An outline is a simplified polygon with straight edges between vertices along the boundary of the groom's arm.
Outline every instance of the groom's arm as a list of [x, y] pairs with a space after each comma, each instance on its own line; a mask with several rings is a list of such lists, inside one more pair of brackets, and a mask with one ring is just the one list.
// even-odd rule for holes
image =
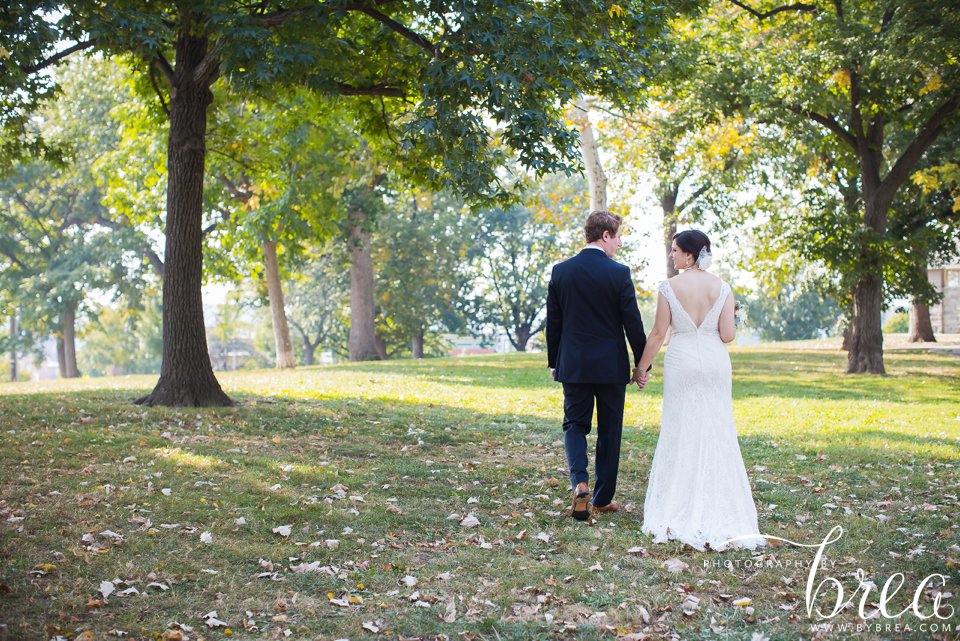
[[625, 333], [633, 353], [634, 367], [638, 364], [646, 344], [646, 337], [633, 283], [628, 270], [620, 296], [621, 306], [621, 318]]
[[552, 271], [548, 288], [546, 330], [546, 337], [548, 356], [548, 367], [554, 370], [557, 366], [557, 359], [559, 350], [562, 325], [562, 312], [556, 288], [556, 282]]

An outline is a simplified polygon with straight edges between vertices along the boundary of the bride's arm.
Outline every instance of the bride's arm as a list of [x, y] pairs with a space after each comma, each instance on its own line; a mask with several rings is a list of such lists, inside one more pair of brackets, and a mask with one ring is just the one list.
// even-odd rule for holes
[[735, 312], [735, 303], [732, 291], [724, 303], [719, 318], [719, 332], [721, 340], [725, 343], [730, 343], [735, 339], [736, 335]]
[[670, 326], [671, 317], [670, 306], [663, 294], [658, 294], [658, 299], [654, 325], [650, 333], [647, 338], [646, 345], [636, 370], [641, 373], [646, 372], [655, 357], [659, 351], [666, 337], [666, 333]]

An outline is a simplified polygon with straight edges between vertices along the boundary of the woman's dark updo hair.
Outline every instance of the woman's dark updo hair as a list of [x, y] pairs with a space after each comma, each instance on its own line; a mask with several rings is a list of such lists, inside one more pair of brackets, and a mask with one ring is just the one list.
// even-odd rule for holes
[[673, 239], [676, 243], [678, 248], [683, 251], [692, 255], [695, 261], [698, 259], [701, 249], [706, 248], [707, 253], [711, 253], [711, 246], [710, 241], [706, 234], [698, 230], [685, 230], [674, 235]]

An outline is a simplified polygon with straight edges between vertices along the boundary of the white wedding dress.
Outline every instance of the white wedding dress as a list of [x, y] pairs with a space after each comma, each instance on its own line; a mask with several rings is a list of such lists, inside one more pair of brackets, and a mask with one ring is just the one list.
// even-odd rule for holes
[[652, 464], [644, 505], [643, 532], [654, 537], [654, 542], [679, 540], [699, 550], [763, 546], [766, 542], [759, 535], [757, 516], [733, 421], [731, 367], [729, 356], [719, 334], [719, 315], [731, 288], [722, 282], [719, 297], [698, 327], [680, 304], [669, 282], [664, 280], [659, 289], [670, 305], [672, 332], [663, 367], [663, 405], [661, 429]]

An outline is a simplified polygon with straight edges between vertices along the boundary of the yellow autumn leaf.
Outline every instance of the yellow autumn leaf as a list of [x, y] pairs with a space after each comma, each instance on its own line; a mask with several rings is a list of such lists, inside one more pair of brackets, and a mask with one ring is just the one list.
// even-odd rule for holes
[[928, 79], [924, 87], [919, 90], [919, 95], [922, 96], [937, 90], [944, 86], [941, 78], [939, 74], [933, 73]]
[[0, 46], [0, 59], [8, 59], [11, 57], [9, 51], [4, 48], [5, 47]]
[[618, 4], [614, 4], [609, 8], [608, 13], [610, 17], [616, 17], [618, 18], [622, 16], [623, 10]]

